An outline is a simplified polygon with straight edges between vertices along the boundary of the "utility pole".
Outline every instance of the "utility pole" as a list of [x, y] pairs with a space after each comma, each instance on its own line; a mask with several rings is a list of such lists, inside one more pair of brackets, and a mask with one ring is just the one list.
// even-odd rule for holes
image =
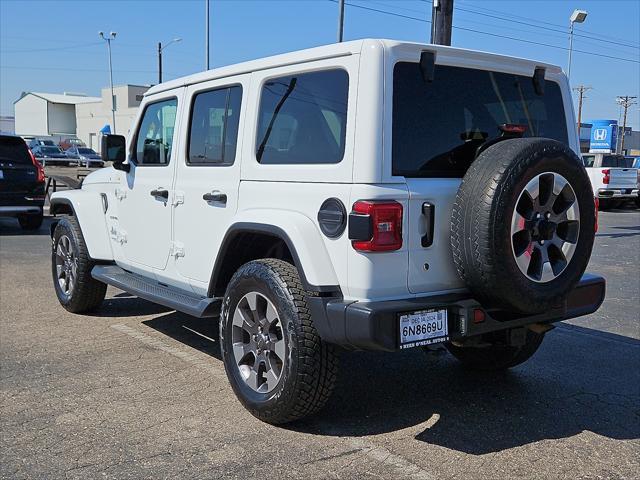
[[637, 103], [636, 100], [638, 96], [618, 96], [615, 101], [622, 106], [624, 110], [623, 117], [622, 139], [621, 142], [620, 153], [624, 153], [625, 134], [626, 128], [627, 111], [629, 107]]
[[454, 0], [433, 0], [432, 15], [431, 44], [447, 45], [450, 46], [452, 33], [453, 9]]
[[593, 88], [592, 87], [583, 85], [579, 85], [578, 87], [573, 88], [573, 90], [577, 91], [579, 95], [578, 105], [578, 109], [577, 128], [578, 140], [580, 137], [580, 132], [581, 124], [582, 110], [583, 100], [588, 98], [584, 96], [585, 92]]
[[204, 46], [205, 54], [205, 60], [204, 62], [205, 70], [209, 70], [209, 0], [204, 0], [204, 4], [205, 32]]
[[162, 51], [170, 45], [177, 42], [181, 42], [182, 38], [178, 37], [173, 39], [163, 46], [161, 42], [158, 42], [158, 83], [162, 83], [163, 79], [162, 68]]
[[344, 19], [344, 11], [345, 5], [344, 0], [339, 0], [339, 16], [338, 23], [337, 42], [340, 43], [343, 41]]
[[108, 37], [104, 35], [104, 32], [100, 31], [99, 34], [100, 37], [107, 42], [108, 49], [109, 63], [110, 80], [111, 100], [112, 119], [113, 127], [113, 131], [112, 133], [116, 134], [115, 108], [115, 100], [113, 86], [112, 62], [111, 47], [111, 41], [116, 38], [116, 32], [110, 32]]

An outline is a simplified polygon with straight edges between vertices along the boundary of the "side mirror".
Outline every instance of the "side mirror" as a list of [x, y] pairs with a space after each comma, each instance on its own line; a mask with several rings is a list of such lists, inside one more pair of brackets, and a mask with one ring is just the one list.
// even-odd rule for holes
[[126, 141], [123, 135], [108, 134], [102, 136], [101, 143], [101, 158], [104, 162], [111, 161], [114, 168], [120, 170], [128, 172], [130, 168], [129, 164], [125, 164], [126, 156]]

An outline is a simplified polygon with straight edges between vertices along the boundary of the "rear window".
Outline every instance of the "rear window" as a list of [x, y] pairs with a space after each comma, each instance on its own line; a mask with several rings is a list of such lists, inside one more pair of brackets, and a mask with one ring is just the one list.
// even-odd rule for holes
[[25, 164], [32, 164], [32, 161], [25, 143], [23, 139], [18, 137], [0, 136], [0, 162], [6, 163]]
[[348, 92], [348, 75], [346, 71], [337, 69], [295, 75], [270, 79], [263, 86], [260, 103], [258, 132], [256, 146], [256, 159], [263, 164], [328, 164], [339, 163], [343, 158], [345, 146]]
[[555, 82], [545, 81], [544, 95], [536, 95], [531, 77], [465, 68], [436, 65], [433, 83], [424, 83], [418, 62], [399, 62], [394, 69], [393, 118], [392, 136], [393, 174], [408, 177], [462, 177], [474, 159], [477, 148], [485, 142], [501, 136], [500, 124], [516, 124], [526, 127], [524, 137], [545, 137], [568, 143], [566, 122], [560, 88]]
[[626, 158], [622, 156], [614, 155], [604, 155], [602, 159], [602, 167], [614, 167], [627, 168], [631, 168], [633, 164], [633, 159], [629, 158]]

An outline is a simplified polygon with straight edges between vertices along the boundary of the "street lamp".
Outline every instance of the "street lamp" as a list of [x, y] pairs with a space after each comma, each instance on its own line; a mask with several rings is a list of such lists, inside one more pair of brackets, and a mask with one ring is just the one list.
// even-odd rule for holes
[[574, 23], [583, 23], [588, 15], [588, 11], [576, 9], [570, 17], [570, 26], [569, 33], [570, 37], [569, 54], [567, 74], [568, 79], [570, 76], [572, 55], [573, 39]]
[[158, 42], [158, 69], [159, 77], [158, 83], [162, 83], [162, 51], [166, 48], [173, 43], [176, 43], [182, 41], [182, 38], [177, 37], [170, 41], [170, 42], [163, 46], [161, 42]]
[[111, 92], [111, 105], [112, 115], [113, 131], [112, 133], [116, 134], [115, 109], [115, 101], [113, 87], [112, 61], [111, 48], [111, 41], [116, 38], [116, 32], [111, 31], [108, 36], [105, 36], [104, 32], [100, 31], [99, 34], [100, 37], [107, 42], [109, 59], [110, 86]]

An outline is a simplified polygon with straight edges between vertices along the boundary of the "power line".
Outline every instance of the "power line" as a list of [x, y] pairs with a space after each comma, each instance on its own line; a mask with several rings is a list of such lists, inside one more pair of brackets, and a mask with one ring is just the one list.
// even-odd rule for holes
[[[566, 30], [542, 26], [501, 16], [486, 13], [463, 8], [461, 7], [455, 7], [456, 10], [472, 13], [478, 15], [518, 24], [520, 24], [532, 27], [560, 33], [567, 35]], [[574, 36], [585, 38], [602, 42], [635, 49], [639, 48], [639, 46], [621, 42], [609, 40], [579, 33], [574, 33]]]
[[[528, 40], [510, 36], [493, 33], [454, 25], [453, 28], [459, 30], [490, 36], [541, 46], [568, 51], [569, 49], [566, 47]], [[361, 5], [345, 2], [345, 4], [352, 7], [398, 17], [431, 24], [431, 21], [425, 19], [372, 8]], [[631, 59], [582, 50], [573, 49], [573, 52], [596, 56], [617, 60], [640, 64], [640, 60]], [[327, 0], [331, 2], [335, 3], [339, 0]]]
[[[553, 26], [562, 29], [566, 28], [566, 26], [560, 24], [548, 22], [541, 20], [519, 15], [509, 13], [508, 21], [512, 18], [517, 18], [543, 24]], [[588, 34], [597, 35], [601, 37], [616, 40], [620, 42], [626, 42], [627, 40], [621, 38], [603, 34], [599, 32], [595, 32], [587, 30], [581, 29], [581, 31]], [[490, 9], [483, 6], [483, 11], [492, 12], [498, 14], [503, 15], [506, 14], [502, 11]], [[640, 42], [632, 42], [634, 46], [640, 47]]]

